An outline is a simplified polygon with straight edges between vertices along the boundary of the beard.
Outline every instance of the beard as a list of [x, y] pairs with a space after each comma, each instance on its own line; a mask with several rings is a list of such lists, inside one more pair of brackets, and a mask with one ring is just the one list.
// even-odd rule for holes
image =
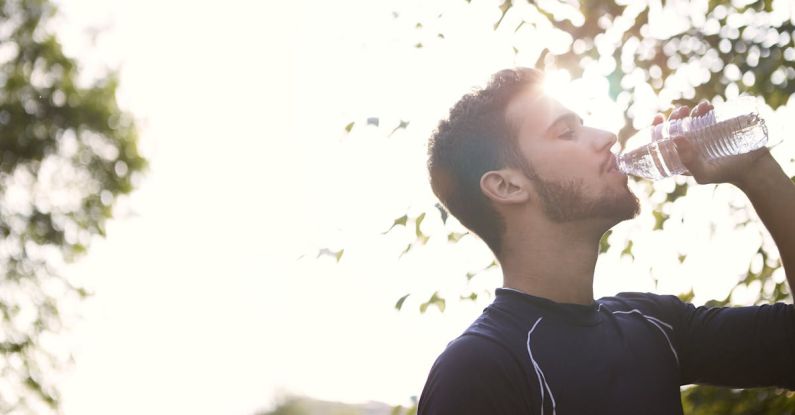
[[584, 219], [599, 218], [612, 219], [618, 221], [634, 218], [639, 212], [640, 208], [638, 198], [625, 186], [622, 191], [603, 194], [596, 197], [589, 197], [584, 193], [582, 180], [574, 180], [563, 182], [557, 182], [547, 181], [537, 176], [533, 180], [538, 190], [543, 210], [550, 219], [556, 222], [569, 222]]

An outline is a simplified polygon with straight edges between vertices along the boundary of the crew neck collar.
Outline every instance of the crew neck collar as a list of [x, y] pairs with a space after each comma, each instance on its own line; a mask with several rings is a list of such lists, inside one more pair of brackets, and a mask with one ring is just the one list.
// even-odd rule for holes
[[549, 317], [562, 320], [572, 324], [589, 326], [598, 324], [602, 321], [599, 315], [599, 304], [595, 301], [588, 305], [569, 303], [559, 303], [546, 298], [535, 296], [510, 288], [497, 288], [494, 304], [498, 306], [504, 306], [523, 315], [528, 314], [539, 314], [539, 312], [545, 317]]

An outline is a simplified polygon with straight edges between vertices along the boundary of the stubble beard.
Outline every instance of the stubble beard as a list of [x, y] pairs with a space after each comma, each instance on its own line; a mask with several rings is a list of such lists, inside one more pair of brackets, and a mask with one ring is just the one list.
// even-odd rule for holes
[[537, 176], [532, 179], [536, 184], [544, 212], [551, 220], [561, 223], [585, 219], [598, 218], [612, 219], [618, 222], [636, 217], [639, 212], [639, 202], [636, 196], [625, 186], [619, 191], [594, 197], [585, 196], [583, 180], [573, 180], [561, 182], [547, 181]]

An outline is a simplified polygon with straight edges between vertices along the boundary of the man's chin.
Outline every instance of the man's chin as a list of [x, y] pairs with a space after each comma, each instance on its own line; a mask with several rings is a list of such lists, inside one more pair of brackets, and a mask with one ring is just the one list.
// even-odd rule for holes
[[632, 219], [638, 215], [640, 210], [639, 202], [636, 196], [630, 192], [626, 191], [609, 198], [603, 198], [592, 206], [592, 216], [597, 217], [602, 217], [616, 223], [626, 220]]
[[638, 198], [631, 192], [628, 191], [617, 198], [614, 209], [615, 217], [621, 221], [635, 218], [640, 213], [640, 206]]

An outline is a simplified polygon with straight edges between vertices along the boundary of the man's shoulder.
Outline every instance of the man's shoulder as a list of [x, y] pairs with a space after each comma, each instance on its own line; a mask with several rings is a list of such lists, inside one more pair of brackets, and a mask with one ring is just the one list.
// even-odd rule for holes
[[444, 351], [437, 358], [431, 370], [431, 377], [449, 380], [455, 379], [459, 382], [466, 379], [473, 380], [477, 379], [482, 380], [496, 377], [503, 378], [511, 378], [517, 376], [524, 376], [520, 358], [502, 342], [496, 339], [474, 333], [466, 332], [448, 344]]
[[461, 360], [470, 362], [476, 360], [490, 359], [506, 357], [510, 355], [510, 351], [495, 338], [468, 329], [465, 333], [460, 336], [449, 343], [443, 352], [439, 355], [439, 360], [452, 361], [457, 361]]
[[447, 345], [432, 367], [420, 398], [419, 407], [421, 414], [472, 414], [493, 413], [497, 414], [524, 413], [527, 402], [534, 399], [528, 395], [528, 391], [535, 390], [536, 385], [530, 382], [530, 377], [524, 372], [520, 363], [510, 351], [497, 341], [486, 336], [470, 333], [464, 333]]

